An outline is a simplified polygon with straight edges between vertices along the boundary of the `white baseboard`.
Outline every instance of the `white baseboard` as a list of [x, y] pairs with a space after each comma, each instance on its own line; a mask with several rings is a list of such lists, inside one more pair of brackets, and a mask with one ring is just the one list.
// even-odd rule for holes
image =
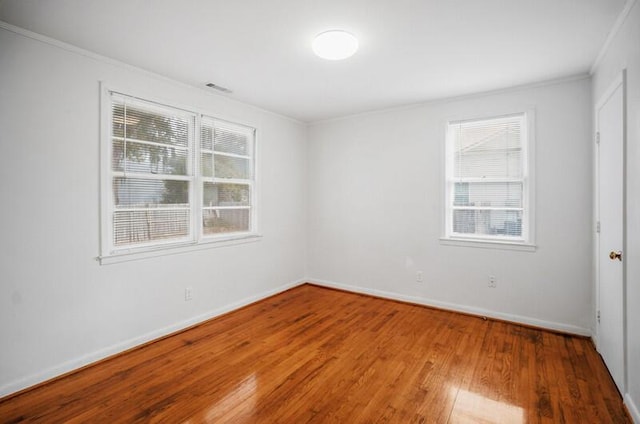
[[624, 403], [626, 406], [635, 424], [640, 424], [640, 410], [638, 407], [631, 398], [628, 392], [624, 397]]
[[351, 285], [319, 279], [309, 278], [307, 282], [322, 286], [339, 289], [356, 293], [371, 295], [389, 299], [403, 301], [457, 312], [461, 312], [486, 317], [548, 329], [576, 335], [591, 337], [593, 333], [589, 329], [568, 324], [554, 322], [542, 320], [535, 318], [493, 311], [471, 306], [457, 304], [420, 297], [405, 295], [398, 293]]
[[0, 387], [0, 398], [51, 379], [116, 354], [189, 327], [271, 296], [305, 283], [307, 279], [301, 279], [238, 301], [185, 320], [125, 341], [68, 361], [45, 370], [11, 382]]

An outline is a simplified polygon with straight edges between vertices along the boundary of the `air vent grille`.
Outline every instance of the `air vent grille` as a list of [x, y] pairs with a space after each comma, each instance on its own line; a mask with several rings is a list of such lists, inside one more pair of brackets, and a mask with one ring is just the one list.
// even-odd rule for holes
[[222, 86], [214, 84], [215, 83], [207, 83], [206, 86], [213, 89], [226, 93], [232, 93], [232, 90]]

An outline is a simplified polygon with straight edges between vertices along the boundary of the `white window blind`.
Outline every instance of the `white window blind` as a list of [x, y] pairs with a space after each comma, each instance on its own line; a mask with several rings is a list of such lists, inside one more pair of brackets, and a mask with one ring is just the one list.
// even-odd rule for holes
[[202, 121], [201, 132], [201, 164], [203, 205], [202, 209], [203, 227], [203, 236], [209, 236], [227, 232], [247, 232], [252, 230], [252, 209], [254, 188], [253, 179], [254, 170], [253, 159], [254, 153], [253, 130], [248, 128], [205, 117]]
[[524, 242], [528, 240], [528, 215], [527, 142], [526, 114], [518, 114], [504, 117], [449, 123], [447, 142], [447, 236]]
[[112, 214], [113, 247], [138, 246], [173, 241], [191, 240], [194, 236], [191, 227], [191, 186], [193, 182], [192, 161], [195, 115], [166, 107], [162, 108], [117, 95], [112, 96], [112, 141], [111, 152], [113, 209]]
[[104, 210], [103, 256], [154, 249], [175, 245], [196, 244], [243, 236], [255, 232], [255, 129], [180, 109], [143, 100], [114, 92], [108, 92], [110, 107], [108, 111], [109, 135], [108, 161], [102, 164], [109, 172], [103, 173], [106, 204]]

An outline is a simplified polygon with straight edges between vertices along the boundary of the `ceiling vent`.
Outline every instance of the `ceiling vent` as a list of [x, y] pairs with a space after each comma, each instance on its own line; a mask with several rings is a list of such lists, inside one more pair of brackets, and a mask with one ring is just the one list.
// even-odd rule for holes
[[211, 83], [207, 83], [206, 86], [213, 89], [220, 91], [224, 93], [232, 93], [232, 90], [229, 89], [225, 87]]

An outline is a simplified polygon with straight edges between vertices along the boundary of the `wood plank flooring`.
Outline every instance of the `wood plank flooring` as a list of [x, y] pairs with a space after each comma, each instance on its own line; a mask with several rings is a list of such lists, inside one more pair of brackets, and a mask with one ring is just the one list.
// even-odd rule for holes
[[0, 402], [0, 422], [93, 423], [145, 422], [190, 423], [513, 423], [631, 423], [606, 368], [589, 340], [438, 310], [313, 286], [304, 285], [179, 333]]

